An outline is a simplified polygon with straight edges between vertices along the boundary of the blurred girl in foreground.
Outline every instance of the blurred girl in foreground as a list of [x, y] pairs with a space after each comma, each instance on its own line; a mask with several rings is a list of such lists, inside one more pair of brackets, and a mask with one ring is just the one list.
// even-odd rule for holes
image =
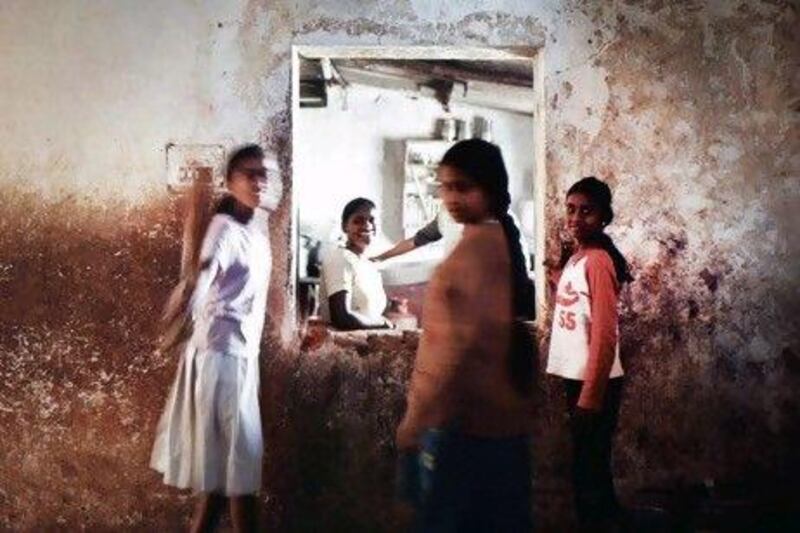
[[248, 145], [237, 149], [230, 158], [226, 171], [227, 195], [221, 199], [204, 235], [196, 269], [189, 277], [188, 290], [175, 292], [164, 315], [167, 322], [188, 324], [183, 335], [173, 340], [181, 354], [176, 377], [157, 428], [150, 466], [162, 473], [166, 484], [191, 489], [200, 494], [191, 527], [192, 531], [208, 531], [215, 527], [227, 500], [234, 531], [256, 531], [255, 494], [261, 487], [263, 441], [258, 398], [259, 380], [259, 349], [266, 311], [266, 300], [271, 267], [271, 259], [266, 214], [262, 208], [275, 209], [280, 194], [276, 163], [266, 158], [260, 146]]
[[533, 293], [519, 241], [519, 231], [509, 215], [508, 176], [499, 147], [482, 140], [474, 139], [458, 142], [445, 154], [438, 171], [443, 204], [455, 220], [464, 225], [463, 237], [450, 255], [434, 272], [425, 295], [422, 334], [407, 399], [407, 411], [397, 430], [397, 446], [418, 467], [416, 485], [417, 529], [421, 531], [472, 532], [527, 531], [531, 529], [531, 471], [528, 434], [531, 423], [530, 395], [533, 376], [534, 348], [526, 328], [518, 319], [532, 318]]

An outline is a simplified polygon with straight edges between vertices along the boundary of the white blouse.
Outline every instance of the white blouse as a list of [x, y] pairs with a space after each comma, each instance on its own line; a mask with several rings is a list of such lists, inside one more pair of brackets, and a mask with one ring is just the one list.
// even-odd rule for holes
[[257, 356], [266, 313], [266, 300], [271, 268], [271, 260], [266, 212], [256, 210], [251, 220], [244, 225], [227, 214], [217, 214], [212, 218], [204, 239], [200, 255], [201, 270], [189, 306], [196, 325], [193, 340], [202, 348], [243, 356], [253, 357]]
[[323, 320], [330, 322], [331, 318], [328, 300], [331, 295], [341, 291], [347, 291], [351, 310], [364, 315], [370, 319], [376, 320], [380, 319], [387, 305], [387, 298], [383, 287], [381, 274], [374, 263], [367, 258], [366, 254], [358, 255], [342, 246], [333, 249], [323, 257], [320, 284], [320, 315]]

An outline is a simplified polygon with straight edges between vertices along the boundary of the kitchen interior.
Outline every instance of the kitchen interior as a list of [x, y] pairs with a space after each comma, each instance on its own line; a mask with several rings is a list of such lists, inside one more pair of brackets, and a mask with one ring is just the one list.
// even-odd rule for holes
[[[301, 321], [316, 316], [320, 258], [341, 239], [340, 216], [343, 206], [352, 198], [365, 197], [375, 201], [380, 219], [370, 256], [377, 255], [414, 233], [435, 218], [442, 204], [437, 196], [436, 167], [444, 152], [458, 140], [478, 137], [495, 143], [502, 149], [509, 176], [513, 210], [529, 250], [534, 250], [534, 111], [533, 68], [530, 59], [476, 60], [412, 59], [367, 59], [356, 57], [299, 57], [299, 104], [293, 107], [293, 165], [298, 246], [296, 251], [298, 312]], [[387, 296], [405, 302], [403, 312], [413, 315], [412, 325], [421, 318], [422, 294], [435, 266], [444, 258], [441, 240], [379, 264]]]

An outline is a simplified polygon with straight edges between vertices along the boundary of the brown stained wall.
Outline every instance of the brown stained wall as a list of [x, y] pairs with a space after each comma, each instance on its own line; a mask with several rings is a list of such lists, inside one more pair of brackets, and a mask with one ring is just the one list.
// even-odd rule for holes
[[[524, 2], [494, 2], [477, 11], [453, 3], [434, 9], [417, 2], [255, 2], [221, 13], [193, 13], [185, 36], [198, 52], [188, 86], [176, 85], [189, 110], [159, 128], [180, 130], [187, 141], [208, 135], [241, 105], [242, 118], [218, 131], [228, 145], [258, 137], [281, 154], [290, 172], [289, 59], [291, 44], [368, 44], [544, 45], [547, 102], [548, 250], [556, 251], [563, 193], [577, 177], [594, 173], [614, 186], [617, 218], [611, 232], [632, 263], [637, 280], [623, 295], [622, 351], [629, 374], [617, 451], [617, 470], [624, 490], [707, 479], [758, 481], [797, 471], [800, 368], [797, 289], [799, 208], [797, 6], [788, 2], [580, 2], [529, 6]], [[5, 111], [14, 118], [0, 136], [0, 428], [0, 529], [175, 529], [190, 513], [189, 497], [163, 487], [146, 465], [154, 429], [176, 363], [153, 353], [158, 311], [177, 274], [180, 250], [178, 204], [162, 189], [161, 157], [154, 148], [174, 139], [172, 132], [107, 147], [121, 156], [108, 169], [100, 156], [80, 158], [66, 123], [43, 145], [13, 135], [26, 116]], [[390, 500], [391, 456], [390, 433], [399, 411], [414, 340], [378, 337], [346, 348], [334, 343], [301, 354], [287, 309], [289, 206], [286, 200], [274, 217], [271, 235], [275, 267], [262, 372], [266, 444], [264, 510], [275, 530], [313, 530], [318, 524], [301, 522], [305, 512], [351, 531], [366, 528], [390, 530], [403, 519], [384, 504]], [[556, 385], [544, 379], [534, 444], [541, 515], [558, 524], [567, 476], [566, 444]], [[14, 47], [19, 60], [14, 81], [43, 98], [27, 101], [23, 91], [10, 92], [21, 110], [64, 94], [64, 77], [42, 80], [26, 47]], [[167, 51], [135, 47], [150, 26], [141, 14], [129, 47], [144, 64]], [[133, 121], [100, 122], [90, 138], [112, 138]], [[138, 118], [157, 115], [145, 93], [127, 105]], [[97, 109], [84, 102], [86, 118], [104, 112], [101, 102], [118, 98], [98, 85]], [[63, 176], [110, 176], [82, 189]], [[135, 63], [130, 72], [151, 76], [158, 71]], [[86, 70], [87, 79], [105, 80], [109, 71]], [[43, 119], [37, 131], [52, 131]]]
[[[4, 187], [0, 227], [0, 262], [3, 266], [0, 351], [3, 437], [0, 441], [2, 463], [0, 493], [3, 511], [0, 525], [9, 528], [89, 523], [99, 515], [108, 526], [134, 523], [144, 515], [137, 502], [150, 498], [144, 488], [153, 478], [141, 468], [124, 468], [125, 464], [142, 464], [173, 364], [152, 355], [158, 310], [176, 274], [180, 259], [180, 227], [174, 214], [176, 206], [162, 198], [133, 209], [122, 205], [103, 205], [68, 197], [57, 203], [44, 203], [39, 195], [14, 187]], [[168, 515], [159, 516], [167, 524], [176, 522]]]

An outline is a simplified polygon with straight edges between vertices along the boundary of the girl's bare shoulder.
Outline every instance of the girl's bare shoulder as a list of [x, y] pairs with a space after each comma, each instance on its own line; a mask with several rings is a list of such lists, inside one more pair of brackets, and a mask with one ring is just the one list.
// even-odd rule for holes
[[496, 247], [500, 244], [505, 242], [505, 236], [502, 227], [499, 223], [485, 223], [466, 226], [460, 243], [466, 249], [475, 252], [483, 252]]
[[508, 254], [503, 231], [499, 224], [493, 225], [477, 225], [472, 228], [465, 228], [464, 234], [456, 247], [442, 265], [442, 270], [450, 276], [464, 276], [468, 275], [473, 277], [484, 271], [496, 272], [503, 265], [508, 262]]

